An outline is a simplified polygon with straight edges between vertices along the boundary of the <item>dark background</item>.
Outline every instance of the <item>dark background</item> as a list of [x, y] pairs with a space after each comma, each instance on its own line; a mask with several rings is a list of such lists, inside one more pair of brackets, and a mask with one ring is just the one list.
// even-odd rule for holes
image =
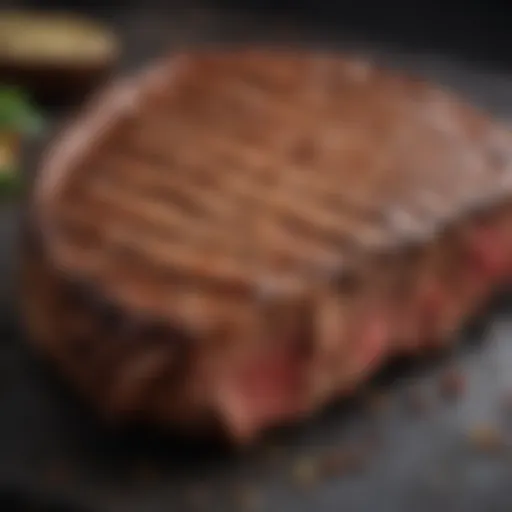
[[[509, 65], [512, 45], [512, 32], [509, 27], [512, 16], [512, 3], [505, 0], [448, 0], [444, 1], [412, 0], [242, 0], [193, 1], [179, 0], [119, 0], [107, 2], [100, 0], [1, 0], [0, 6], [20, 6], [53, 9], [71, 9], [113, 20], [120, 24], [142, 13], [145, 19], [173, 21], [182, 14], [197, 9], [208, 10], [217, 9], [241, 12], [252, 17], [264, 19], [269, 26], [300, 27], [326, 33], [335, 32], [337, 36], [344, 35], [367, 40], [392, 42], [406, 47], [424, 51], [434, 50], [458, 55], [468, 59], [487, 61], [501, 65]], [[234, 27], [225, 27], [227, 33]]]
[[[248, 487], [261, 495], [261, 512], [433, 512], [509, 512], [512, 508], [512, 420], [504, 418], [499, 403], [508, 392], [512, 397], [512, 327], [510, 302], [506, 297], [489, 313], [478, 330], [464, 332], [459, 348], [454, 353], [420, 367], [412, 365], [391, 371], [377, 385], [389, 398], [388, 410], [379, 417], [379, 445], [361, 472], [323, 482], [307, 493], [295, 485], [292, 473], [298, 461], [337, 449], [349, 440], [364, 437], [369, 424], [365, 403], [358, 398], [349, 404], [340, 404], [319, 417], [279, 435], [250, 452], [235, 455], [144, 432], [117, 432], [106, 431], [26, 345], [12, 314], [13, 283], [3, 276], [15, 275], [17, 208], [0, 204], [1, 281], [0, 362], [0, 511], [20, 510], [20, 497], [35, 496], [33, 504], [47, 496], [51, 512], [102, 512], [235, 511], [247, 509], [240, 505], [240, 490]], [[180, 47], [222, 41], [250, 42], [260, 41], [369, 52], [399, 68], [408, 68], [450, 87], [504, 119], [512, 119], [512, 4], [498, 1], [323, 1], [220, 0], [216, 2], [137, 0], [111, 2], [46, 0], [20, 1], [0, 0], [0, 6], [71, 9], [97, 16], [110, 23], [120, 35], [124, 50], [119, 72], [137, 68], [151, 56]], [[483, 422], [504, 430], [509, 447], [498, 456], [474, 453], [466, 440], [469, 429]], [[453, 363], [464, 371], [469, 390], [456, 404], [442, 404], [437, 397], [439, 371]], [[412, 385], [420, 387], [430, 405], [429, 412], [415, 417], [403, 407]], [[30, 173], [36, 170], [40, 149], [27, 150], [26, 167]], [[207, 505], [199, 508], [190, 496], [191, 489], [205, 489]], [[56, 504], [63, 500], [73, 506], [58, 509]]]

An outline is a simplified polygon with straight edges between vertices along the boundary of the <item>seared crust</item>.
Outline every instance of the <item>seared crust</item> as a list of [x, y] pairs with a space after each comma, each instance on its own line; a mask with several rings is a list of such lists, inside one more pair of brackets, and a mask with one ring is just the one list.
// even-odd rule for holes
[[[99, 96], [50, 149], [35, 186], [33, 226], [42, 234], [38, 249], [27, 262], [29, 317], [36, 338], [90, 395], [112, 413], [128, 412], [165, 423], [206, 424], [222, 407], [215, 365], [225, 367], [271, 343], [285, 346], [291, 341], [303, 368], [298, 384], [303, 400], [289, 417], [307, 413], [335, 395], [350, 390], [368, 370], [352, 358], [347, 319], [386, 304], [390, 315], [407, 306], [422, 282], [456, 269], [467, 226], [477, 225], [481, 212], [494, 211], [497, 219], [508, 218], [507, 204], [512, 185], [511, 134], [484, 115], [430, 84], [384, 71], [368, 63], [336, 57], [261, 50], [218, 53], [196, 52], [163, 60], [138, 76], [119, 82]], [[460, 284], [452, 288], [465, 299], [457, 303], [457, 311], [445, 307], [445, 324], [433, 326], [432, 337], [444, 339], [489, 293], [478, 287], [462, 291]], [[90, 348], [99, 367], [74, 353], [77, 338], [66, 321], [93, 330], [78, 337]], [[427, 336], [409, 332], [404, 324], [392, 354]], [[78, 282], [87, 284], [87, 301], [71, 300]], [[327, 363], [334, 367], [319, 384], [318, 367]], [[158, 325], [158, 337], [147, 334]], [[54, 326], [39, 327], [53, 318]]]

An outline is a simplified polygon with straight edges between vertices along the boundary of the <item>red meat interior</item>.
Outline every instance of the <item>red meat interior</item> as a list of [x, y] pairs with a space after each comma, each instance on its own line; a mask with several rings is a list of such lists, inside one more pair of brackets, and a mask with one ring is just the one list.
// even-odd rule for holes
[[[267, 427], [294, 419], [311, 408], [312, 389], [321, 381], [329, 382], [331, 396], [336, 393], [343, 394], [362, 381], [364, 376], [378, 368], [388, 356], [403, 349], [418, 350], [453, 333], [474, 310], [475, 306], [486, 300], [493, 289], [507, 278], [512, 268], [512, 245], [508, 237], [509, 222], [498, 221], [473, 226], [464, 240], [462, 255], [456, 270], [459, 276], [458, 285], [451, 284], [434, 272], [425, 279], [418, 280], [406, 303], [394, 310], [383, 300], [382, 307], [369, 308], [351, 319], [350, 339], [339, 341], [339, 354], [328, 358], [327, 364], [315, 367], [312, 361], [298, 356], [292, 348], [268, 349], [257, 356], [250, 356], [232, 372], [218, 379], [222, 384], [217, 393], [218, 406], [222, 420], [232, 435], [240, 440], [248, 439]], [[397, 339], [405, 336], [404, 345], [400, 349]]]

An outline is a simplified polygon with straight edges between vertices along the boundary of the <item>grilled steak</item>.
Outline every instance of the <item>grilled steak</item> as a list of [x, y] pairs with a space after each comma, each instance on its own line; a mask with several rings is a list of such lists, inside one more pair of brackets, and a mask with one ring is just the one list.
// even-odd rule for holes
[[162, 60], [139, 75], [114, 84], [93, 101], [51, 148], [36, 182], [26, 239], [24, 273], [26, 312], [32, 338], [100, 409], [114, 418], [202, 429], [221, 424], [235, 441], [249, 441], [266, 428], [309, 415], [331, 399], [350, 393], [391, 356], [424, 350], [453, 340], [454, 332], [512, 272], [511, 208], [512, 174], [511, 136], [505, 128], [450, 94], [423, 81], [393, 73], [356, 59], [268, 50], [189, 53]]

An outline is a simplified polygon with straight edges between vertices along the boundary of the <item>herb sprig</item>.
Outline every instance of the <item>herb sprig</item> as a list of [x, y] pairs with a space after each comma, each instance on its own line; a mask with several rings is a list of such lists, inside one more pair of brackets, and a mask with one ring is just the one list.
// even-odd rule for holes
[[0, 199], [17, 196], [23, 185], [19, 168], [18, 156], [20, 140], [25, 137], [37, 136], [44, 127], [44, 122], [36, 107], [32, 103], [26, 94], [21, 90], [11, 87], [0, 87]]

